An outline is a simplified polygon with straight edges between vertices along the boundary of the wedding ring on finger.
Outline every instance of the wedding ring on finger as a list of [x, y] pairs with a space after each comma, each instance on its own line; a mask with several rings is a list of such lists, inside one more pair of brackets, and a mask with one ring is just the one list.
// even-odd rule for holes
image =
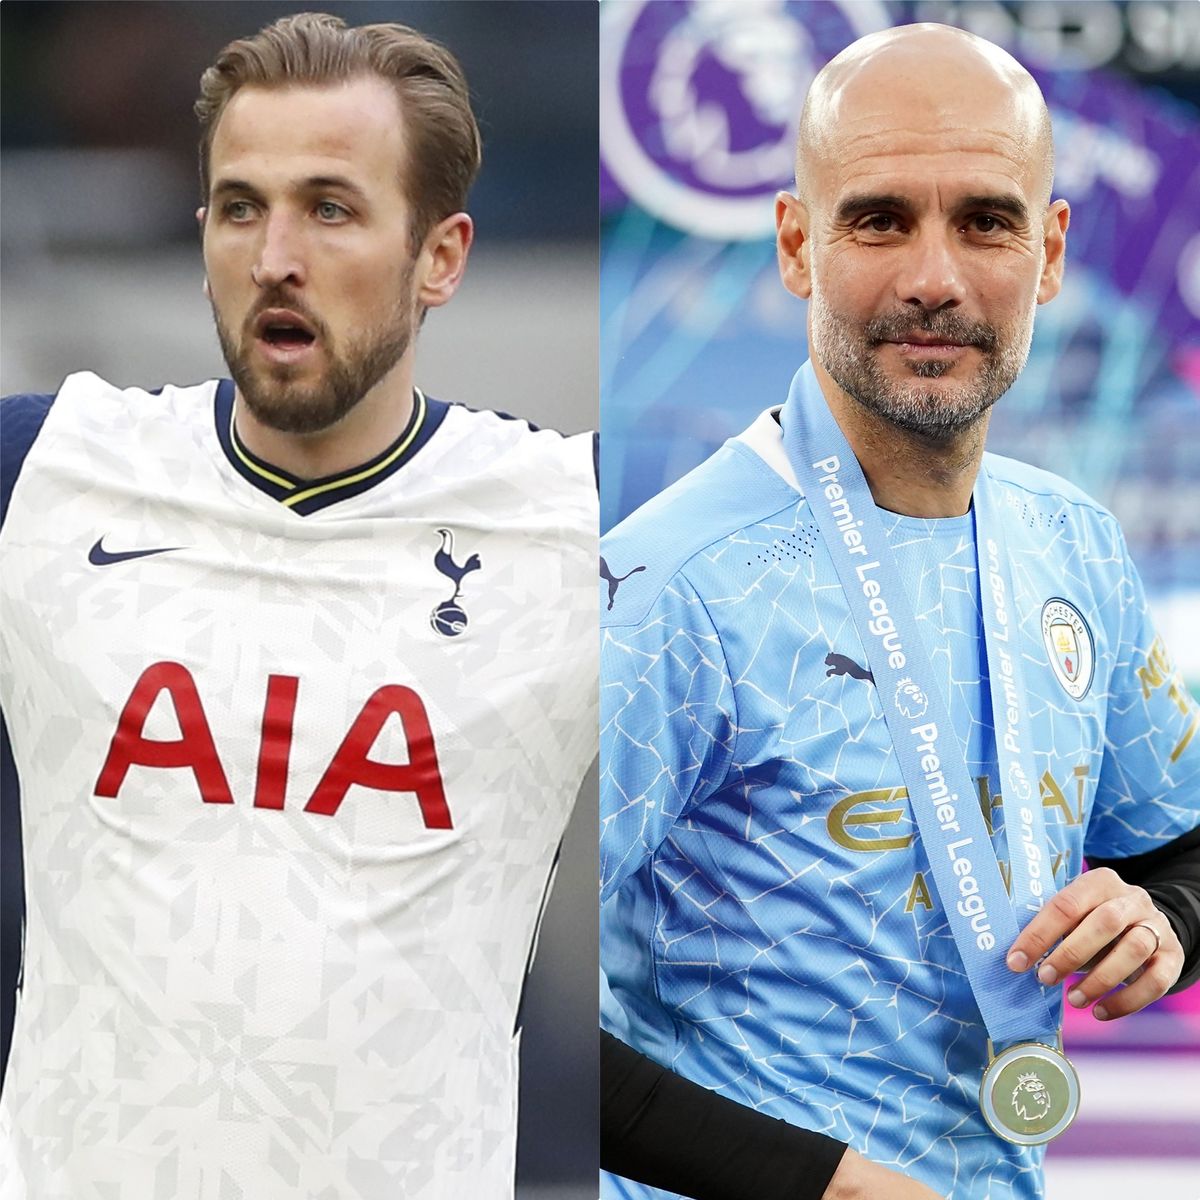
[[1155, 940], [1155, 946], [1152, 952], [1147, 956], [1147, 960], [1157, 954], [1161, 947], [1161, 937], [1154, 927], [1148, 922], [1143, 921], [1130, 926], [1126, 933], [1130, 932], [1133, 929], [1142, 928], [1151, 933]]

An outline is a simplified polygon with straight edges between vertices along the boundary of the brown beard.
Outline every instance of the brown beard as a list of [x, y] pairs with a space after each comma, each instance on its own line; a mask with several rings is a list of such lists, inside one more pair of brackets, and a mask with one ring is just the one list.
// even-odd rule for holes
[[[326, 430], [346, 417], [376, 384], [388, 374], [407, 351], [414, 334], [415, 320], [411, 296], [413, 272], [409, 264], [400, 283], [400, 298], [388, 317], [349, 339], [341, 351], [326, 326], [312, 313], [281, 292], [265, 293], [245, 322], [240, 339], [234, 337], [211, 301], [220, 347], [243, 403], [258, 422], [282, 433], [313, 434]], [[329, 365], [319, 379], [308, 385], [298, 383], [299, 370], [286, 364], [273, 364], [265, 368], [252, 366], [254, 323], [261, 311], [274, 307], [291, 309], [305, 318], [317, 335]]]

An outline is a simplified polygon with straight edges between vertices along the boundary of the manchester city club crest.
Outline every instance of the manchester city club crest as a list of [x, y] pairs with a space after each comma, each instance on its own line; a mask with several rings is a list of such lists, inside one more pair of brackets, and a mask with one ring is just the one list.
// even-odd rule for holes
[[1062, 686], [1072, 698], [1079, 700], [1087, 693], [1092, 682], [1095, 666], [1094, 642], [1090, 629], [1077, 608], [1063, 599], [1054, 598], [1047, 601], [1043, 607], [1041, 620], [1042, 634], [1051, 667]]
[[453, 594], [435, 607], [430, 618], [432, 628], [438, 633], [449, 638], [463, 634], [468, 624], [468, 617], [460, 602], [462, 582], [466, 575], [481, 568], [482, 564], [478, 554], [473, 554], [460, 564], [454, 560], [454, 535], [449, 529], [439, 528], [437, 532], [441, 539], [441, 546], [434, 556], [434, 564], [437, 570], [454, 584]]

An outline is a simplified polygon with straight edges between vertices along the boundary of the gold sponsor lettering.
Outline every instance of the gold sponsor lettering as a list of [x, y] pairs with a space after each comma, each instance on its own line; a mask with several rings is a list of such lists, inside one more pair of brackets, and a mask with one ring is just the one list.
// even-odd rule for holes
[[1040, 792], [1044, 809], [1058, 809], [1061, 813], [1063, 823], [1069, 826], [1077, 826], [1081, 824], [1088, 767], [1078, 766], [1072, 771], [1077, 780], [1078, 811], [1073, 810], [1062, 788], [1053, 777], [1049, 770], [1043, 773], [1040, 782]]
[[932, 911], [934, 907], [931, 895], [925, 879], [924, 872], [919, 871], [914, 875], [905, 906], [905, 913], [912, 913], [918, 904], [927, 910]]
[[1176, 762], [1192, 740], [1200, 724], [1200, 714], [1190, 693], [1184, 684], [1181, 676], [1174, 668], [1161, 637], [1156, 637], [1146, 657], [1146, 665], [1137, 671], [1144, 699], [1148, 701], [1153, 691], [1168, 683], [1168, 697], [1184, 718], [1190, 718], [1186, 729], [1170, 754], [1170, 762]]
[[1146, 657], [1146, 665], [1136, 671], [1141, 684], [1143, 698], [1148, 700], [1153, 690], [1161, 686], [1171, 675], [1171, 664], [1161, 637], [1156, 637]]
[[1198, 727], [1200, 727], [1200, 714], [1196, 714], [1193, 718], [1187, 730], [1170, 755], [1170, 760], [1172, 763], [1176, 762], [1192, 739]]
[[975, 777], [975, 781], [981, 809], [988, 834], [991, 835], [994, 831], [993, 811], [1002, 807], [1002, 797], [999, 792], [994, 795], [990, 792], [990, 781], [987, 775]]
[[904, 818], [908, 805], [858, 812], [850, 811], [860, 806], [907, 801], [908, 795], [906, 787], [867, 790], [847, 795], [830, 809], [827, 818], [827, 827], [830, 837], [839, 845], [851, 851], [870, 852], [905, 849], [912, 844], [913, 834], [896, 837], [858, 837], [849, 831], [848, 826], [893, 825]]
[[[864, 827], [894, 825], [902, 821], [909, 812], [907, 788], [901, 787], [874, 789], [846, 795], [829, 810], [826, 820], [828, 834], [836, 844], [855, 852], [882, 852], [907, 849], [913, 843], [913, 833], [897, 836], [860, 836], [856, 830]], [[1040, 793], [1044, 809], [1058, 809], [1061, 825], [1078, 826], [1082, 823], [1089, 771], [1088, 765], [1078, 765], [1071, 771], [1076, 783], [1076, 804], [1074, 808], [1066, 795], [1064, 784], [1059, 784], [1047, 770], [1040, 779]], [[980, 776], [975, 779], [979, 803], [990, 835], [996, 824], [993, 814], [1004, 806], [1001, 792], [991, 793], [988, 776]], [[862, 806], [885, 805], [889, 807], [870, 807], [863, 811], [855, 811]]]

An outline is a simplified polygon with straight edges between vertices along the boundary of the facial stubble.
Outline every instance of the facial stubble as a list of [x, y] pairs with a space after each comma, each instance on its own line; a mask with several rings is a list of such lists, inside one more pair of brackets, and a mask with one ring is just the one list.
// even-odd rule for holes
[[[950, 309], [910, 311], [888, 314], [859, 323], [828, 308], [819, 287], [814, 286], [812, 294], [812, 352], [841, 390], [858, 403], [900, 429], [939, 443], [949, 441], [975, 426], [1018, 377], [1026, 362], [1031, 344], [1036, 297], [1024, 315], [1003, 327], [966, 319]], [[879, 359], [879, 347], [918, 332], [975, 347], [982, 359], [972, 378], [938, 389], [923, 387], [921, 380], [942, 378], [957, 364], [937, 359], [916, 360], [907, 366], [912, 378], [899, 382], [888, 377]]]

